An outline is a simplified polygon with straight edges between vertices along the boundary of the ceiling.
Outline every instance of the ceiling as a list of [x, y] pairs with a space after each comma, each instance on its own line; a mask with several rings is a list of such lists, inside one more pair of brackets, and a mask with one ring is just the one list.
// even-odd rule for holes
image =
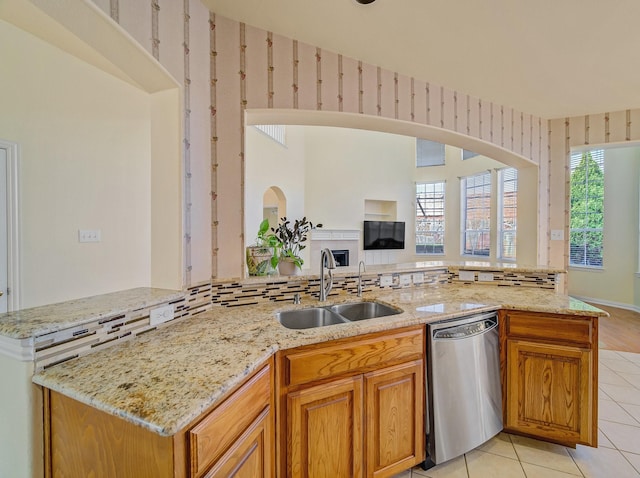
[[202, 0], [216, 14], [236, 20], [403, 74], [427, 81], [547, 119], [621, 110], [640, 107], [640, 28], [637, 21], [640, 16], [640, 0], [600, 0], [377, 0], [367, 6], [352, 0]]

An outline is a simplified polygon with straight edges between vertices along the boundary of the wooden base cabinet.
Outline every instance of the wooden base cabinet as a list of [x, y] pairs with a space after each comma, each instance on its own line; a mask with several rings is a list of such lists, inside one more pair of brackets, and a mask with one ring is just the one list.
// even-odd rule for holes
[[424, 347], [423, 328], [414, 328], [344, 340], [279, 352], [279, 438], [278, 438], [281, 477], [335, 478], [389, 477], [424, 461]]
[[419, 463], [424, 459], [424, 433], [423, 420], [424, 361], [420, 360], [411, 362], [365, 374], [365, 416], [368, 427], [365, 440], [367, 471], [367, 476], [377, 477], [392, 476]]
[[297, 477], [362, 477], [363, 425], [363, 395], [362, 376], [357, 376], [344, 379], [290, 393], [287, 397], [287, 422], [288, 476]]
[[275, 476], [273, 365], [271, 359], [267, 364], [248, 379], [216, 407], [173, 436], [165, 437], [49, 390], [45, 390], [45, 476], [88, 476], [152, 478], [199, 478], [204, 477], [271, 478]]
[[597, 446], [597, 318], [589, 317], [558, 316], [516, 311], [503, 311], [502, 315], [501, 332], [501, 357], [503, 365], [504, 425], [506, 431], [539, 438], [571, 446], [579, 444]]

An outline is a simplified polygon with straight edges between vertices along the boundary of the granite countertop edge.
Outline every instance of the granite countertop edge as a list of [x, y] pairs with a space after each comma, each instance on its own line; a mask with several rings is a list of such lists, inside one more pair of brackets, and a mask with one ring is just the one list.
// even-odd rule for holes
[[108, 317], [125, 313], [131, 310], [143, 309], [182, 298], [185, 293], [175, 290], [142, 287], [46, 305], [0, 314], [0, 336], [12, 339], [21, 340], [30, 339], [62, 330], [78, 326]]
[[[208, 311], [143, 335], [133, 340], [52, 367], [35, 375], [32, 380], [37, 384], [143, 427], [162, 436], [171, 436], [179, 432], [225, 397], [227, 393], [263, 364], [277, 351], [342, 338], [446, 320], [475, 313], [504, 309], [593, 317], [606, 316], [607, 313], [573, 298], [547, 290], [519, 287], [499, 287], [447, 284], [446, 285], [368, 292], [360, 299], [355, 296], [343, 294], [332, 295], [326, 303], [308, 300], [299, 305], [274, 303], [236, 308], [214, 307]], [[375, 300], [400, 308], [405, 312], [398, 315], [312, 329], [287, 330], [275, 320], [274, 314], [281, 310], [356, 301]]]

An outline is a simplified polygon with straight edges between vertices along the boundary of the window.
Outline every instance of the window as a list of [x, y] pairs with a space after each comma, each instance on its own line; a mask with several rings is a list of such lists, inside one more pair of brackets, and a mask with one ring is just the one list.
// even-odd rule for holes
[[472, 151], [467, 150], [463, 149], [461, 155], [462, 153], [462, 160], [467, 160], [472, 158], [478, 156], [478, 154]]
[[440, 166], [445, 164], [445, 145], [441, 143], [416, 138], [416, 167]]
[[254, 125], [254, 127], [273, 139], [275, 141], [284, 146], [286, 146], [285, 135], [285, 125]]
[[461, 191], [462, 197], [461, 201], [462, 211], [461, 244], [462, 254], [474, 256], [490, 256], [490, 219], [491, 197], [491, 173], [487, 172], [475, 175], [461, 178]]
[[570, 161], [571, 174], [570, 179], [570, 265], [601, 268], [603, 264], [603, 234], [604, 212], [604, 150], [599, 150], [572, 153]]
[[518, 178], [517, 169], [513, 168], [506, 168], [498, 170], [498, 234], [497, 238], [498, 244], [498, 258], [505, 260], [516, 260], [516, 254], [517, 204]]
[[422, 183], [416, 185], [416, 254], [444, 254], [445, 214], [444, 206], [445, 204], [445, 181], [437, 181], [439, 182]]

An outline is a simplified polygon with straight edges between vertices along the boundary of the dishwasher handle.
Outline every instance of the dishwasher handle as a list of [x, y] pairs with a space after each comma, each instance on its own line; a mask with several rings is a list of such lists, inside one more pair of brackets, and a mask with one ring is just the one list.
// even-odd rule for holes
[[469, 337], [486, 333], [495, 328], [498, 324], [497, 317], [486, 318], [473, 322], [469, 323], [436, 330], [433, 333], [433, 340], [453, 340], [467, 338]]

